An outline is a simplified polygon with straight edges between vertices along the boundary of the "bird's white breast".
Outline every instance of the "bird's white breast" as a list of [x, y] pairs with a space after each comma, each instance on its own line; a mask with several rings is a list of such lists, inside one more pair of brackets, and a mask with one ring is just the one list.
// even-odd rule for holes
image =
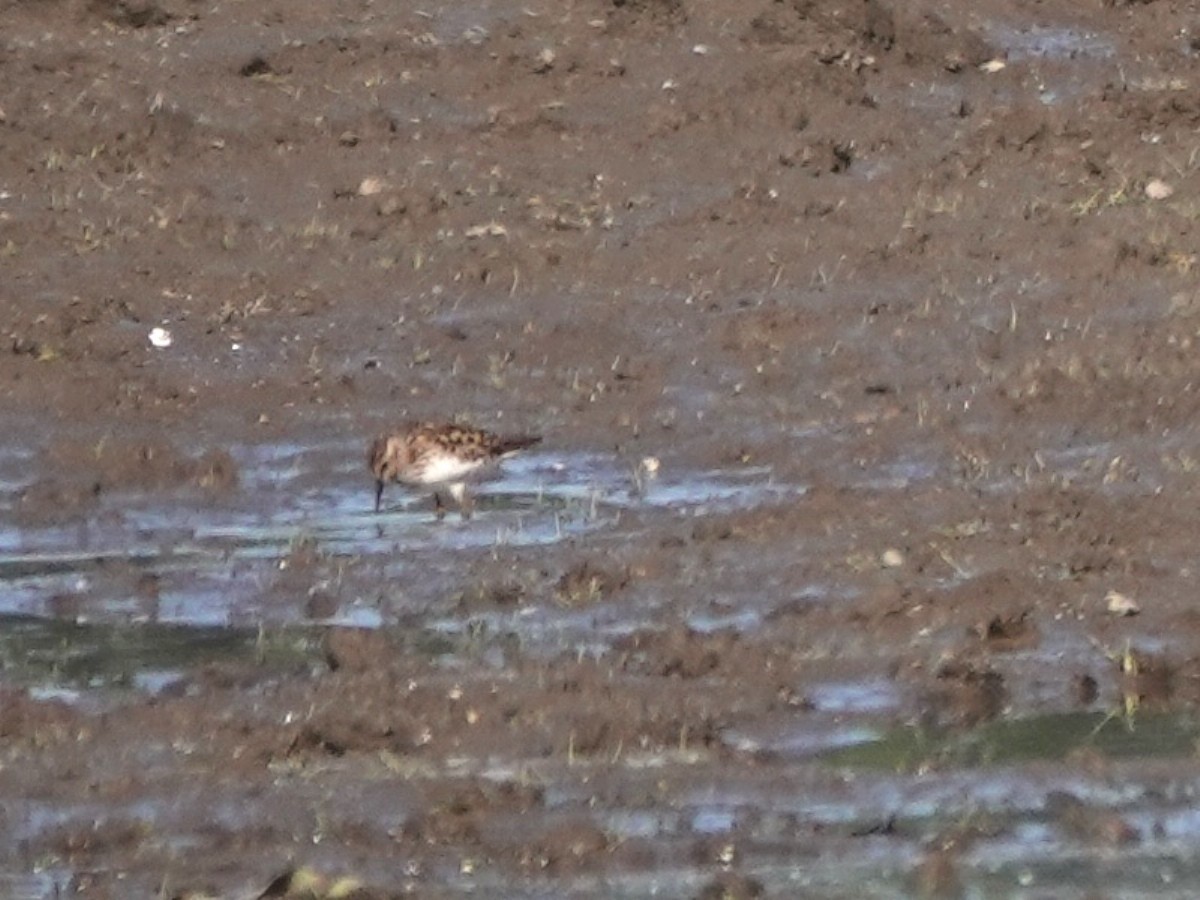
[[412, 480], [416, 483], [424, 485], [458, 481], [466, 477], [481, 466], [482, 460], [465, 460], [450, 454], [439, 454], [430, 458], [421, 469], [417, 472]]

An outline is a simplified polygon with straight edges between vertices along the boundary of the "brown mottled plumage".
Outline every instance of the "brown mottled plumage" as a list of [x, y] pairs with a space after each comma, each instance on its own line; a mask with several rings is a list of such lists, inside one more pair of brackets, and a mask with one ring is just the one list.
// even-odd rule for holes
[[433, 486], [438, 519], [445, 514], [439, 487], [444, 485], [458, 502], [464, 520], [471, 514], [466, 494], [466, 481], [482, 469], [541, 441], [540, 436], [499, 436], [483, 430], [463, 425], [421, 423], [392, 431], [374, 440], [369, 447], [368, 465], [375, 479], [375, 511], [380, 510], [384, 485], [390, 480], [411, 486]]

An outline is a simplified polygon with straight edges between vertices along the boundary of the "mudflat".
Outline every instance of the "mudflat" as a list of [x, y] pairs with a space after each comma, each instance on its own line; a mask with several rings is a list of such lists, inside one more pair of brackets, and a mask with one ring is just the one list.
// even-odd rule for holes
[[[1200, 38], [1189, 3], [601, 0], [453, 3], [10, 0], [0, 3], [0, 661], [0, 894], [18, 897], [1089, 897], [1194, 896], [1200, 690], [1197, 217], [1200, 213]], [[376, 515], [367, 443], [402, 421], [456, 421], [544, 440], [475, 487], [475, 516], [437, 522], [429, 496], [394, 488]]]

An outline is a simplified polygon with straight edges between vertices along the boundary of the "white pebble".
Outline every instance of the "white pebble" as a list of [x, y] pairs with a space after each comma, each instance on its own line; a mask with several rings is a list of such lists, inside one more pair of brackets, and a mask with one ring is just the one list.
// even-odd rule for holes
[[1161, 200], [1169, 198], [1174, 192], [1174, 188], [1165, 182], [1159, 179], [1153, 179], [1145, 185], [1144, 191], [1147, 198], [1154, 200]]
[[1140, 605], [1133, 599], [1115, 590], [1110, 590], [1105, 598], [1107, 611], [1113, 615], [1122, 616], [1130, 616], [1137, 615], [1141, 610]]

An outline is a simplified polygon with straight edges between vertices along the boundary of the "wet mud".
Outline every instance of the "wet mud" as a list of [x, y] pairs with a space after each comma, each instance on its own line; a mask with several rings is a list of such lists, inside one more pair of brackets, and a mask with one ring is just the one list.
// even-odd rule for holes
[[[409, 4], [45, 0], [0, 4], [0, 396], [0, 895], [16, 897], [1195, 897], [1200, 671], [1195, 555], [1200, 466], [1195, 357], [1200, 44], [1187, 3], [690, 2], [683, 0]], [[364, 459], [369, 439], [407, 419], [459, 420], [544, 440], [475, 487], [475, 516], [437, 521], [430, 496], [395, 488], [378, 515]]]

